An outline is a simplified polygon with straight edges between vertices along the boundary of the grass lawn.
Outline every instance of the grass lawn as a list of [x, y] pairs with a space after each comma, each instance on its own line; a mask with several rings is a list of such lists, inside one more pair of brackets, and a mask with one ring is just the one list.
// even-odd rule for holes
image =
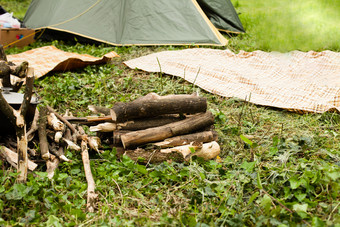
[[[73, 151], [65, 152], [73, 163], [61, 163], [53, 180], [47, 180], [44, 163], [39, 163], [39, 171], [29, 174], [27, 185], [15, 184], [16, 171], [1, 160], [0, 179], [0, 225], [9, 226], [31, 225], [54, 226], [86, 226], [90, 225], [111, 226], [302, 226], [339, 226], [340, 218], [339, 180], [340, 176], [340, 118], [338, 113], [310, 114], [297, 114], [280, 109], [258, 106], [234, 99], [228, 99], [208, 93], [178, 78], [145, 73], [128, 69], [119, 62], [162, 50], [177, 49], [177, 47], [115, 47], [103, 45], [99, 46], [67, 43], [60, 41], [49, 43], [38, 41], [31, 46], [21, 50], [14, 48], [5, 50], [7, 54], [16, 53], [33, 48], [52, 44], [63, 50], [100, 56], [114, 49], [122, 58], [112, 64], [86, 67], [82, 70], [51, 75], [35, 81], [35, 87], [44, 102], [40, 105], [48, 104], [62, 113], [68, 109], [77, 116], [89, 115], [88, 104], [110, 107], [117, 101], [130, 101], [153, 91], [162, 95], [170, 94], [189, 93], [197, 91], [208, 99], [208, 106], [216, 118], [215, 127], [219, 134], [219, 143], [222, 147], [221, 162], [212, 161], [206, 162], [196, 159], [184, 164], [166, 163], [145, 166], [136, 164], [128, 158], [118, 161], [114, 150], [107, 149], [103, 155], [91, 154], [91, 165], [99, 196], [97, 213], [85, 213], [87, 186], [80, 154]], [[340, 22], [340, 2], [333, 0], [276, 1], [232, 0], [248, 33], [231, 38], [228, 47], [236, 52], [240, 50], [289, 51], [298, 49], [304, 51], [314, 50], [319, 51], [325, 50], [340, 51]], [[22, 19], [29, 4], [28, 0], [3, 0], [1, 5], [16, 16]], [[251, 142], [244, 139], [241, 135], [245, 135]]]

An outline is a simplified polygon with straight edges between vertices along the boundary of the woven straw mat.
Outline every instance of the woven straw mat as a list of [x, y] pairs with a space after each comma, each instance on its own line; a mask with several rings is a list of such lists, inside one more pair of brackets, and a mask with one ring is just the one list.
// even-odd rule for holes
[[316, 52], [312, 51], [308, 52], [293, 51], [288, 53], [268, 52], [259, 51], [234, 53], [229, 50], [222, 50], [199, 48], [176, 51], [168, 51], [156, 53], [124, 62], [130, 68], [136, 68], [150, 72], [161, 72], [171, 75], [181, 77], [192, 83], [211, 93], [226, 97], [234, 97], [260, 105], [276, 107], [299, 112], [310, 112], [321, 113], [326, 111], [335, 110], [340, 111], [340, 53], [330, 51]]

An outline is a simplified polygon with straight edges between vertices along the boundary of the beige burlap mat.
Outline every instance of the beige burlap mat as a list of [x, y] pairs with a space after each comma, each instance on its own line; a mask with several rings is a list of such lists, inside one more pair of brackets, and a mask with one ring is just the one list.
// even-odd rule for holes
[[42, 77], [49, 72], [56, 71], [61, 72], [71, 70], [78, 68], [82, 68], [88, 65], [101, 64], [105, 63], [109, 61], [115, 57], [120, 57], [115, 52], [111, 52], [105, 55], [100, 58], [95, 57], [85, 54], [80, 54], [68, 52], [63, 51], [53, 46], [47, 46], [39, 48], [33, 49], [19, 54], [9, 55], [7, 57], [8, 61], [12, 61], [16, 64], [19, 64], [24, 61], [29, 61], [29, 66], [34, 68], [34, 73], [36, 78]]
[[167, 74], [178, 76], [212, 93], [226, 97], [236, 97], [256, 104], [287, 109], [292, 111], [305, 112], [313, 112], [320, 113], [331, 110], [340, 110], [340, 53], [328, 51], [318, 52], [305, 52], [295, 51], [287, 53], [267, 52], [259, 51], [234, 53], [229, 50], [220, 50], [212, 49], [199, 48], [176, 51], [168, 51], [157, 53], [124, 62], [129, 68], [136, 68], [150, 72], [157, 72], [161, 71]]

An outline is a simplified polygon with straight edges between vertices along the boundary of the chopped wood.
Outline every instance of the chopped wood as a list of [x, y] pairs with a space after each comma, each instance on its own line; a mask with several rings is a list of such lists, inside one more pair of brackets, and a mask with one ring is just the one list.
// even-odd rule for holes
[[79, 151], [81, 150], [81, 147], [77, 145], [77, 144], [70, 140], [63, 138], [62, 140], [66, 143], [68, 148], [72, 150]]
[[68, 121], [63, 117], [57, 113], [54, 109], [49, 106], [46, 106], [49, 111], [55, 114], [56, 117], [67, 125], [67, 127], [69, 127], [72, 132], [73, 133], [77, 133], [77, 132], [74, 126]]
[[43, 159], [47, 161], [48, 160], [50, 159], [50, 155], [47, 138], [47, 133], [46, 129], [47, 121], [47, 108], [43, 106], [43, 107], [40, 108], [40, 113], [38, 129], [39, 140], [41, 155]]
[[161, 142], [155, 143], [153, 144], [161, 148], [177, 147], [176, 146], [188, 145], [193, 142], [202, 142], [204, 143], [213, 141], [217, 141], [218, 137], [217, 132], [213, 131], [202, 131], [204, 132], [199, 132], [191, 134], [188, 134], [180, 136], [169, 138]]
[[170, 115], [163, 115], [165, 116], [160, 116], [151, 118], [141, 119], [137, 119], [125, 122], [124, 123], [108, 122], [100, 124], [90, 127], [90, 131], [97, 132], [111, 132], [117, 130], [129, 130], [133, 131], [156, 127], [164, 125], [175, 122], [179, 121], [182, 119], [178, 116]]
[[202, 97], [181, 97], [174, 96], [176, 97], [156, 99], [136, 101], [127, 103], [116, 103], [110, 111], [111, 115], [113, 121], [118, 122], [122, 122], [133, 119], [142, 118], [152, 117], [167, 114], [193, 114], [197, 113], [206, 112], [207, 106], [206, 98]]
[[62, 138], [63, 134], [63, 132], [62, 131], [58, 131], [55, 133], [54, 140], [56, 143], [59, 143]]
[[[201, 146], [197, 146], [187, 145], [176, 147], [165, 149], [160, 150], [160, 152], [165, 153], [170, 153], [176, 151], [181, 153], [185, 158], [187, 161], [190, 157], [195, 156], [200, 157], [204, 159], [205, 160], [210, 160], [216, 158], [220, 153], [220, 148], [219, 144], [215, 141], [209, 143], [205, 143]], [[192, 153], [192, 151], [193, 150], [196, 152]]]
[[161, 163], [165, 161], [185, 162], [183, 155], [180, 153], [176, 151], [170, 152], [169, 153], [161, 152], [158, 150], [146, 150], [139, 148], [135, 150], [128, 150], [123, 154], [129, 157], [133, 160], [141, 164], [145, 164], [149, 163], [154, 164]]
[[47, 120], [48, 124], [53, 130], [58, 131], [63, 131], [65, 128], [65, 126], [63, 122], [58, 119], [54, 113], [51, 113], [47, 115]]
[[88, 144], [91, 149], [97, 152], [102, 153], [99, 149], [101, 145], [101, 142], [99, 137], [88, 137]]
[[[0, 146], [0, 153], [2, 157], [6, 159], [9, 164], [10, 164], [15, 168], [17, 168], [18, 156], [18, 154], [10, 149], [4, 146]], [[32, 161], [30, 160], [28, 160], [28, 170], [33, 171], [37, 168], [38, 165]]]
[[136, 146], [152, 142], [161, 141], [167, 138], [180, 135], [191, 133], [197, 131], [210, 125], [214, 124], [214, 117], [210, 111], [205, 113], [201, 113], [187, 119], [173, 123], [168, 124], [163, 126], [146, 129], [132, 132], [122, 135], [121, 138], [124, 148], [136, 147]]
[[165, 116], [160, 116], [151, 118], [143, 119], [138, 119], [131, 121], [126, 122], [126, 124], [117, 124], [117, 129], [122, 130], [132, 130], [130, 131], [140, 130], [161, 126], [182, 120], [179, 116], [169, 115], [163, 115]]
[[49, 159], [47, 160], [46, 165], [47, 167], [46, 171], [48, 175], [46, 176], [50, 179], [52, 179], [59, 164], [59, 160], [56, 156], [52, 155], [51, 155]]
[[91, 132], [111, 132], [117, 129], [117, 124], [115, 123], [106, 122], [106, 123], [99, 124], [95, 126], [91, 126], [90, 129]]

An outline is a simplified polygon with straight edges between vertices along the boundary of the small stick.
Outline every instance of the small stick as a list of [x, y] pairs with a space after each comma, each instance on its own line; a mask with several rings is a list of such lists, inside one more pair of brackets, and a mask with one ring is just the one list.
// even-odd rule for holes
[[35, 113], [31, 126], [30, 130], [27, 132], [27, 136], [29, 142], [30, 141], [34, 138], [34, 134], [38, 129], [38, 128], [39, 112], [37, 108], [35, 111]]
[[48, 174], [48, 178], [51, 179], [52, 179], [59, 164], [59, 160], [56, 156], [52, 155], [51, 154], [50, 159], [48, 159], [46, 163], [47, 167], [46, 173], [47, 172]]
[[87, 191], [87, 203], [86, 207], [87, 211], [92, 212], [94, 212], [96, 207], [96, 201], [98, 196], [95, 192], [95, 184], [91, 170], [89, 157], [87, 143], [85, 139], [83, 139], [81, 143], [81, 148], [82, 152], [81, 152], [84, 168], [86, 179], [88, 184]]

